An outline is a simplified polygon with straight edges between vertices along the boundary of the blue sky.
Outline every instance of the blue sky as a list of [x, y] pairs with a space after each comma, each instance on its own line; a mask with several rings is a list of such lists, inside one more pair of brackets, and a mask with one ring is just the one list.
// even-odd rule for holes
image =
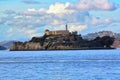
[[65, 24], [68, 24], [70, 32], [71, 31], [78, 31], [79, 33], [84, 35], [84, 34], [101, 31], [105, 30], [106, 31], [112, 31], [118, 33], [120, 33], [120, 15], [119, 17], [120, 11], [120, 4], [119, 0], [0, 0], [0, 41], [9, 40], [25, 40], [29, 39], [34, 36], [41, 36], [45, 33], [44, 32], [45, 29], [54, 30], [62, 29], [62, 31], [65, 27]]

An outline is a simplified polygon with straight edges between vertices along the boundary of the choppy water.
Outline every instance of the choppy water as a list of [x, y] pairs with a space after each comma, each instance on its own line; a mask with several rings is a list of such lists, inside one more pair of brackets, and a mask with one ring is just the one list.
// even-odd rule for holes
[[66, 51], [24, 51], [26, 52], [18, 51], [13, 52], [5, 51], [0, 51], [0, 80], [120, 80], [120, 49], [115, 49], [117, 50], [88, 50]]

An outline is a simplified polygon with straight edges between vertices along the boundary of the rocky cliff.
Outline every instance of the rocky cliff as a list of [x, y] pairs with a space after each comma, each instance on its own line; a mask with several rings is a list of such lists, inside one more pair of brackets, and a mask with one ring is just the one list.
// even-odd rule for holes
[[75, 49], [92, 49], [107, 48], [111, 48], [112, 43], [113, 45], [114, 39], [114, 38], [109, 36], [99, 37], [98, 37], [93, 40], [84, 40], [81, 36], [81, 35], [74, 34], [70, 34], [68, 35], [48, 35], [50, 36], [45, 35], [41, 37], [33, 37], [30, 41], [26, 42], [14, 42], [12, 48], [11, 46], [10, 50], [60, 50]]

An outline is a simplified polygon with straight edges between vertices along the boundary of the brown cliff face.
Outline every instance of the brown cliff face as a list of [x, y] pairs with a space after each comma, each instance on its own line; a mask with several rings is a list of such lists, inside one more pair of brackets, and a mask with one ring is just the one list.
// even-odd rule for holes
[[75, 44], [79, 44], [80, 41], [82, 41], [82, 39], [81, 35], [75, 35], [69, 34], [71, 35], [63, 35], [65, 36], [61, 35], [51, 35], [47, 36], [45, 35], [42, 37], [40, 37], [36, 38], [38, 37], [33, 37], [30, 41], [26, 42], [14, 42], [12, 48], [11, 46], [10, 50], [54, 50], [58, 49], [56, 50], [63, 49], [72, 49], [73, 47], [77, 47], [79, 46]]
[[30, 42], [23, 43], [21, 42], [14, 42], [12, 48], [11, 46], [10, 50], [39, 50], [43, 48], [41, 46], [40, 43]]

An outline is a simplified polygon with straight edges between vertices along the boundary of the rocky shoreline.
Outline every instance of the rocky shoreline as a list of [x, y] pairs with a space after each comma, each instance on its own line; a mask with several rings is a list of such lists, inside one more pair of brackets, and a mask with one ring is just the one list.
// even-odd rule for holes
[[60, 50], [64, 51], [77, 50], [112, 50], [117, 48], [84, 48], [82, 49], [53, 49], [49, 50], [51, 49], [47, 50], [42, 49], [40, 50], [41, 49], [36, 50], [32, 49], [34, 50], [9, 50], [12, 51], [62, 51]]

